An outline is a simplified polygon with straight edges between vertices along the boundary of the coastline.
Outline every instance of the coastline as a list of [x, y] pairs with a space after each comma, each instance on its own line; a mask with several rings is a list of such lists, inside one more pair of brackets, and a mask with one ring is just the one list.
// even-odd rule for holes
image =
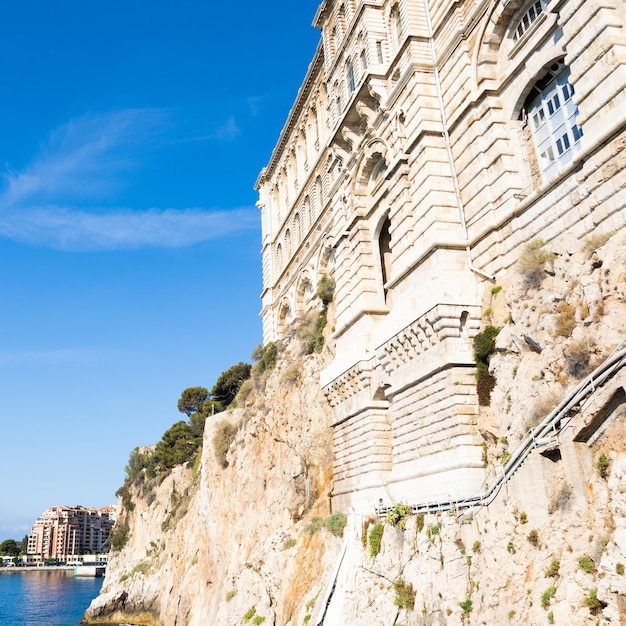
[[75, 566], [58, 566], [44, 565], [42, 566], [26, 566], [4, 567], [0, 567], [0, 574], [6, 573], [23, 572], [36, 572], [65, 571], [69, 571], [73, 572]]

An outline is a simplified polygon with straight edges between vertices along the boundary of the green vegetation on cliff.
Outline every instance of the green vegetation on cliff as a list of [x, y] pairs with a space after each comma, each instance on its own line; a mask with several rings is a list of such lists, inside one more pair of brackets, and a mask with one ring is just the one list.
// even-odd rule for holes
[[495, 339], [501, 329], [488, 324], [484, 330], [476, 335], [473, 341], [474, 355], [474, 359], [477, 365], [477, 393], [480, 406], [489, 406], [490, 402], [491, 393], [495, 387], [496, 381], [489, 371], [489, 357], [495, 352]]
[[[252, 366], [247, 363], [240, 362], [221, 373], [211, 391], [201, 386], [190, 387], [183, 390], [177, 404], [178, 411], [187, 415], [188, 419], [178, 421], [165, 431], [161, 439], [155, 446], [137, 447], [130, 453], [129, 460], [125, 468], [126, 476], [124, 483], [116, 493], [121, 499], [126, 514], [132, 513], [134, 506], [130, 487], [134, 486], [149, 505], [153, 495], [153, 489], [173, 467], [192, 461], [197, 457], [202, 445], [203, 432], [206, 419], [214, 414], [222, 411], [232, 404], [242, 385], [250, 378]], [[119, 537], [114, 534], [111, 542], [114, 549], [121, 549], [127, 540], [126, 531]], [[125, 524], [118, 524], [119, 529], [123, 528]]]
[[[211, 390], [201, 386], [188, 387], [182, 392], [177, 404], [178, 411], [185, 414], [188, 419], [175, 422], [162, 436], [160, 441], [154, 446], [137, 447], [130, 453], [129, 460], [125, 468], [126, 478], [116, 494], [122, 501], [124, 512], [111, 541], [112, 547], [118, 550], [123, 547], [128, 539], [128, 525], [125, 518], [134, 511], [133, 494], [137, 494], [150, 505], [154, 497], [154, 490], [174, 467], [197, 460], [202, 444], [205, 423], [208, 418], [231, 407], [236, 407], [238, 400], [243, 401], [253, 386], [258, 387], [262, 386], [266, 373], [273, 369], [279, 358], [278, 344], [270, 343], [265, 346], [260, 346], [252, 353], [253, 365], [241, 361], [221, 373]], [[239, 426], [232, 425], [223, 420], [218, 428], [214, 446], [216, 455], [222, 466], [227, 467], [226, 454]]]

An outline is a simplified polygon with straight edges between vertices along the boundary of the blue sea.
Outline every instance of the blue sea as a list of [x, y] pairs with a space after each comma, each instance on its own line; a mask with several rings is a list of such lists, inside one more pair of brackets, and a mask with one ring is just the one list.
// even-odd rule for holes
[[92, 599], [98, 595], [104, 578], [74, 577], [71, 570], [54, 572], [46, 571], [20, 572], [0, 572], [0, 626], [76, 626], [82, 618]]

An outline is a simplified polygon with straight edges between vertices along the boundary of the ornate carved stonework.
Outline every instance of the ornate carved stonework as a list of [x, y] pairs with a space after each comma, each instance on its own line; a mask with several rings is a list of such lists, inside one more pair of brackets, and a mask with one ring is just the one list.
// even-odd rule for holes
[[349, 370], [334, 380], [329, 386], [325, 387], [324, 391], [331, 407], [335, 407], [361, 392], [370, 388], [372, 376], [372, 369], [370, 364], [365, 362], [358, 363]]
[[[594, 232], [615, 230], [626, 225], [626, 212], [618, 191], [623, 188], [624, 158], [609, 146], [626, 143], [626, 75], [619, 46], [626, 28], [620, 2], [608, 1], [599, 12], [591, 0], [571, 0], [443, 3], [439, 0], [384, 0], [352, 4], [325, 0], [313, 20], [323, 36], [270, 160], [257, 181], [263, 228], [263, 325], [265, 342], [279, 339], [286, 322], [320, 305], [309, 289], [327, 272], [336, 282], [333, 327], [334, 355], [321, 380], [332, 409], [340, 486], [334, 505], [370, 510], [371, 501], [390, 497], [411, 500], [415, 492], [436, 499], [441, 493], [463, 495], [481, 484], [481, 438], [474, 423], [478, 404], [473, 383], [472, 339], [481, 327], [482, 298], [502, 273], [512, 271], [527, 242], [539, 237], [549, 242], [566, 232], [580, 239]], [[384, 462], [368, 463], [368, 450], [377, 450]], [[559, 124], [540, 125], [553, 115], [564, 117]], [[585, 196], [575, 191], [585, 184]]]

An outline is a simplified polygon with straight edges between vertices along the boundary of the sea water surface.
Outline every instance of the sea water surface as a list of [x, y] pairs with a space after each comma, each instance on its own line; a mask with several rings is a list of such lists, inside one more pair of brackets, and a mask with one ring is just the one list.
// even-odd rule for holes
[[76, 626], [82, 618], [92, 599], [98, 595], [104, 578], [84, 577], [74, 577], [70, 569], [60, 571], [0, 572], [0, 626]]

